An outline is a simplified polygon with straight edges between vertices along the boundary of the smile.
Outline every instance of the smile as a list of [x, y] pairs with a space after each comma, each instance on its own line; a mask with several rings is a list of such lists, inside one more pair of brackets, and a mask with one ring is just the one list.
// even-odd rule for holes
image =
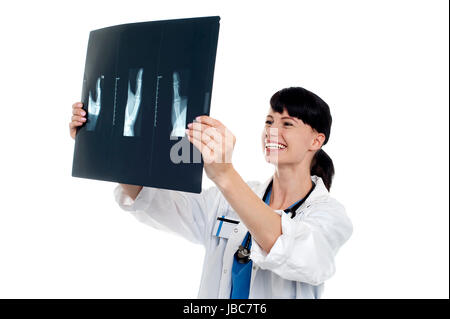
[[265, 146], [266, 149], [275, 150], [285, 149], [286, 147], [285, 145], [277, 143], [266, 143]]

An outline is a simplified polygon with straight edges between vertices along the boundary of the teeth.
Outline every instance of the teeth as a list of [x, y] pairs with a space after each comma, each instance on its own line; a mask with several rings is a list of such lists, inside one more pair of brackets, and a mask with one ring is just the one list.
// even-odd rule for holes
[[265, 147], [271, 149], [283, 149], [287, 147], [285, 146], [280, 144], [274, 143], [266, 143]]

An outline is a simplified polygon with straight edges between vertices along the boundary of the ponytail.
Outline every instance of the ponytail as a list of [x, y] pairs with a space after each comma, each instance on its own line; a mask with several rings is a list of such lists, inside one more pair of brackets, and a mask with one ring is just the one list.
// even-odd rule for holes
[[312, 160], [311, 164], [310, 175], [315, 175], [321, 177], [328, 191], [330, 191], [331, 186], [334, 173], [334, 166], [332, 161], [330, 157], [326, 153], [323, 149], [319, 149], [315, 154]]

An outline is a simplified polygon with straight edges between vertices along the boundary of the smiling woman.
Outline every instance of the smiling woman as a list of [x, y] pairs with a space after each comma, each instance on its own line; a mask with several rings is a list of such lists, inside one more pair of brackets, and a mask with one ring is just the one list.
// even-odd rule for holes
[[[270, 105], [262, 135], [262, 147], [265, 160], [275, 166], [274, 175], [264, 182], [254, 181], [245, 182], [234, 168], [231, 160], [236, 138], [219, 120], [206, 116], [197, 117], [195, 122], [189, 124], [186, 133], [190, 141], [202, 154], [206, 174], [216, 185], [197, 194], [158, 188], [119, 184], [114, 191], [115, 199], [121, 208], [132, 213], [138, 220], [156, 228], [174, 232], [193, 242], [202, 244], [206, 251], [203, 272], [198, 298], [321, 298], [324, 282], [335, 273], [335, 256], [339, 249], [351, 236], [353, 228], [343, 205], [329, 195], [334, 169], [332, 161], [321, 147], [328, 142], [332, 119], [328, 105], [315, 94], [299, 87], [290, 87], [275, 93], [270, 100]], [[84, 114], [79, 105], [74, 104], [71, 131], [84, 123]]]

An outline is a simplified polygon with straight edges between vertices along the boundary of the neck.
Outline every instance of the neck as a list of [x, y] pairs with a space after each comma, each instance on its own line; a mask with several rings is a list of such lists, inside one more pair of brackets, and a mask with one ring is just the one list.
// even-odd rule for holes
[[270, 201], [270, 206], [275, 209], [285, 209], [299, 200], [305, 197], [312, 187], [312, 183], [309, 168], [307, 169], [301, 166], [284, 166], [282, 167], [277, 167], [273, 179], [272, 191]]

